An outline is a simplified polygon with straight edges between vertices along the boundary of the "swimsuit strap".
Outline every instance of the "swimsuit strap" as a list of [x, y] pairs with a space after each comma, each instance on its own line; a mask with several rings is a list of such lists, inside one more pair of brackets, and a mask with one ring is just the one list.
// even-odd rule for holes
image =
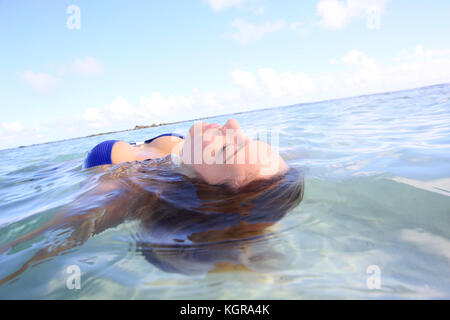
[[143, 142], [147, 144], [158, 138], [164, 136], [174, 136], [184, 139], [184, 136], [180, 134], [174, 133], [166, 133], [145, 141]]

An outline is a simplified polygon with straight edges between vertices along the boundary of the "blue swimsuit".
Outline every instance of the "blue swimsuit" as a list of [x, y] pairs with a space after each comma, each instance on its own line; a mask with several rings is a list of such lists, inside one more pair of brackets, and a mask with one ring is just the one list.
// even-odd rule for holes
[[[112, 150], [114, 143], [121, 140], [107, 140], [95, 146], [89, 153], [84, 162], [84, 167], [89, 168], [95, 166], [107, 164], [112, 164], [111, 155]], [[147, 144], [158, 138], [164, 136], [176, 136], [180, 138], [184, 139], [184, 136], [179, 134], [173, 133], [166, 133], [145, 141], [146, 145]]]

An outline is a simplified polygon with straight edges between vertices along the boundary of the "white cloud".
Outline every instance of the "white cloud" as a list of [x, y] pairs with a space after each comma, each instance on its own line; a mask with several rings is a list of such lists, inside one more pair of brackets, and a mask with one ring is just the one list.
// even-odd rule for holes
[[17, 121], [13, 121], [15, 122], [7, 123], [2, 123], [2, 128], [7, 132], [12, 132], [16, 133], [22, 131], [23, 129], [22, 125]]
[[233, 81], [235, 85], [241, 89], [246, 95], [256, 95], [260, 93], [260, 88], [258, 87], [256, 79], [254, 75], [250, 72], [239, 70], [235, 70], [231, 72], [231, 76]]
[[36, 73], [31, 70], [28, 70], [21, 73], [18, 73], [19, 77], [27, 83], [32, 89], [38, 93], [47, 93], [53, 90], [56, 86], [61, 80], [48, 74], [42, 72]]
[[[18, 73], [18, 76], [24, 81], [36, 92], [42, 94], [49, 93], [55, 89], [58, 84], [62, 81], [62, 78], [58, 77], [42, 72], [35, 72], [31, 70], [26, 70], [26, 71]], [[99, 60], [88, 56], [81, 59], [79, 58], [72, 63], [70, 68], [73, 72], [91, 76], [97, 76], [103, 73], [102, 64]], [[50, 66], [61, 77], [66, 74], [66, 67], [61, 64], [54, 64]]]
[[335, 65], [338, 63], [336, 59], [333, 58], [328, 61], [330, 63], [328, 64]]
[[377, 61], [368, 54], [359, 50], [352, 50], [340, 57], [330, 57], [336, 67], [325, 73], [307, 73], [300, 70], [278, 70], [271, 68], [261, 68], [257, 70], [234, 70], [230, 72], [230, 81], [234, 86], [226, 91], [206, 92], [195, 89], [188, 95], [163, 95], [157, 92], [152, 92], [139, 98], [135, 104], [120, 96], [110, 103], [94, 108], [86, 108], [80, 118], [72, 117], [56, 121], [52, 124], [47, 124], [35, 129], [25, 127], [20, 132], [21, 124], [13, 122], [1, 124], [0, 147], [8, 147], [86, 135], [92, 133], [128, 129], [138, 124], [147, 124], [178, 121], [284, 105], [382, 92], [392, 91], [443, 83], [450, 83], [450, 49], [430, 49], [419, 45], [406, 51], [389, 61]]
[[298, 73], [285, 72], [277, 74], [274, 70], [269, 68], [268, 68], [258, 70], [258, 75], [261, 81], [263, 88], [267, 88], [269, 90], [271, 97], [279, 97], [283, 96], [300, 97], [306, 93], [311, 91], [315, 86], [314, 82], [308, 74], [302, 72]]
[[84, 111], [83, 115], [83, 119], [89, 122], [98, 122], [102, 120], [102, 115], [101, 117], [100, 109], [96, 108], [86, 108]]
[[[43, 137], [40, 126], [33, 126], [29, 128], [16, 121], [8, 123], [2, 123], [0, 127], [0, 133], [1, 131], [0, 140], [0, 148], [10, 148], [17, 147], [21, 145], [27, 145], [35, 143], [46, 142], [42, 140]], [[53, 140], [57, 140], [57, 137], [54, 137]]]
[[365, 19], [368, 28], [375, 29], [380, 29], [380, 19], [388, 0], [348, 0], [344, 1], [338, 0], [321, 0], [317, 5], [316, 10], [321, 19], [321, 25], [328, 29], [339, 29], [344, 27], [353, 19]]
[[369, 58], [364, 52], [356, 50], [350, 50], [346, 55], [341, 58], [341, 62], [344, 64], [351, 65], [355, 65], [373, 69], [376, 68], [375, 58]]
[[235, 19], [232, 24], [232, 26], [238, 29], [235, 33], [231, 34], [231, 38], [243, 44], [258, 40], [264, 36], [264, 35], [276, 32], [284, 28], [286, 24], [284, 20], [280, 20], [276, 22], [268, 22], [262, 25], [257, 25], [247, 22], [246, 22], [241, 19]]
[[155, 116], [161, 118], [170, 115], [174, 110], [179, 111], [183, 110], [187, 111], [192, 109], [193, 105], [193, 98], [181, 96], [177, 97], [171, 94], [168, 98], [164, 98], [159, 92], [153, 92], [150, 97], [144, 96], [140, 97], [139, 107], [142, 113], [148, 115]]
[[450, 56], [450, 49], [437, 50], [427, 49], [424, 48], [423, 45], [419, 44], [414, 49], [410, 50], [404, 50], [400, 55], [400, 60], [410, 59], [433, 59], [440, 58], [448, 56]]
[[242, 70], [234, 70], [231, 74], [233, 82], [239, 92], [239, 98], [245, 105], [255, 105], [261, 107], [265, 107], [290, 104], [298, 102], [307, 94], [313, 91], [315, 84], [313, 79], [307, 74], [303, 72], [296, 73], [290, 72], [277, 72], [270, 68], [261, 68], [254, 73]]
[[[343, 66], [348, 66], [351, 68], [342, 72], [334, 74], [329, 74], [314, 78], [324, 89], [327, 82], [327, 91], [331, 97], [350, 96], [355, 95], [398, 90], [450, 82], [450, 74], [446, 71], [450, 69], [450, 50], [427, 50], [421, 46], [417, 46], [415, 49], [405, 52], [392, 63], [377, 63], [375, 59], [370, 57], [361, 51], [355, 50], [351, 50], [339, 60]], [[333, 62], [337, 63], [337, 59], [332, 59]]]
[[[446, 71], [450, 70], [450, 50], [422, 50], [430, 54], [420, 54], [412, 60], [408, 54], [402, 61], [394, 60], [390, 63], [378, 63], [374, 58], [359, 50], [351, 50], [339, 59], [332, 59], [328, 61], [340, 66], [339, 71], [325, 73], [279, 72], [270, 68], [263, 68], [253, 72], [242, 70], [236, 70], [232, 72], [232, 79], [240, 94], [240, 98], [246, 105], [256, 105], [260, 107], [283, 105], [305, 102], [383, 92], [419, 87], [441, 83], [450, 83], [450, 74]], [[418, 50], [412, 50], [413, 53]]]
[[104, 110], [109, 113], [114, 120], [123, 120], [132, 117], [137, 114], [137, 109], [126, 101], [123, 97], [118, 97], [117, 99], [110, 104], [104, 106]]
[[89, 127], [102, 127], [112, 123], [119, 125], [125, 124], [129, 124], [139, 117], [140, 114], [138, 109], [134, 106], [130, 104], [127, 100], [120, 96], [110, 104], [106, 104], [101, 108], [86, 108], [81, 118], [87, 122]]
[[189, 119], [241, 111], [242, 105], [236, 103], [240, 100], [232, 93], [202, 93], [197, 90], [193, 90], [192, 94], [187, 96], [180, 96], [170, 95], [166, 97], [157, 92], [150, 93], [150, 96], [141, 96], [137, 105], [133, 105], [120, 96], [110, 104], [106, 104], [101, 108], [86, 108], [83, 114], [83, 119], [89, 128], [111, 128], [111, 130], [118, 130], [131, 128], [138, 124], [147, 124], [187, 120], [185, 115], [189, 114]]
[[414, 56], [419, 57], [423, 56], [425, 55], [425, 51], [423, 46], [422, 45], [418, 45], [415, 49], [415, 51]]
[[72, 65], [72, 70], [77, 73], [90, 76], [97, 76], [102, 74], [103, 72], [102, 67], [102, 63], [98, 60], [92, 57], [87, 56], [81, 59], [79, 58], [74, 61]]
[[207, 1], [211, 8], [215, 11], [220, 11], [227, 8], [232, 7], [238, 7], [242, 5], [245, 1], [246, 0], [207, 0]]
[[331, 29], [337, 29], [343, 27], [347, 22], [348, 17], [348, 13], [345, 4], [340, 1], [336, 0], [323, 0], [318, 3], [317, 8], [318, 14], [322, 17], [321, 24], [325, 27]]

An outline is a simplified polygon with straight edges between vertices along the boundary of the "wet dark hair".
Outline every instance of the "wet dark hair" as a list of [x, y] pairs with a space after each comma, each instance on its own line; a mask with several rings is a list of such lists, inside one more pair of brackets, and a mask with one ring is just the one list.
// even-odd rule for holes
[[[187, 253], [195, 260], [217, 260], [218, 254], [223, 260], [223, 253], [232, 251], [224, 250], [223, 243], [237, 242], [257, 236], [262, 230], [278, 221], [301, 202], [304, 192], [304, 182], [302, 170], [290, 167], [284, 174], [268, 179], [256, 180], [236, 190], [231, 189], [226, 185], [210, 185], [197, 178], [192, 178], [169, 169], [160, 163], [160, 165], [143, 165], [138, 171], [144, 175], [133, 176], [134, 182], [138, 181], [146, 196], [147, 205], [139, 204], [139, 215], [142, 225], [142, 229], [137, 237], [138, 248], [149, 262], [168, 272], [187, 273], [182, 266], [177, 267], [166, 261], [167, 254], [171, 257], [185, 257]], [[219, 243], [222, 249], [218, 249]]]
[[[285, 216], [289, 211], [300, 203], [303, 197], [304, 189], [303, 176], [302, 172], [294, 168], [290, 168], [285, 174], [268, 179], [256, 180], [236, 190], [231, 189], [226, 185], [210, 185], [197, 178], [190, 178], [181, 174], [158, 168], [157, 172], [153, 171], [153, 180], [148, 186], [150, 192], [156, 197], [155, 202], [151, 202], [151, 208], [140, 207], [143, 212], [141, 219], [146, 230], [153, 235], [159, 234], [158, 239], [173, 243], [173, 238], [178, 242], [205, 242], [197, 237], [198, 235], [207, 231], [236, 227], [243, 224], [251, 225], [264, 224], [268, 225], [273, 224]], [[155, 184], [156, 180], [165, 185], [159, 188]], [[238, 238], [243, 238], [239, 235], [234, 235]]]
[[263, 245], [267, 227], [277, 222], [302, 200], [304, 191], [303, 176], [300, 170], [291, 168], [284, 174], [267, 179], [256, 180], [234, 191], [225, 185], [209, 185], [200, 179], [191, 177], [186, 167], [178, 165], [167, 157], [149, 161], [125, 163], [110, 167], [98, 167], [99, 172], [86, 184], [86, 190], [77, 197], [71, 205], [59, 212], [46, 223], [6, 245], [0, 247], [0, 253], [6, 251], [47, 232], [58, 232], [57, 239], [51, 238], [17, 271], [0, 281], [0, 285], [16, 277], [36, 262], [65, 252], [84, 243], [92, 236], [99, 234], [105, 230], [116, 227], [127, 220], [137, 220], [141, 224], [125, 224], [124, 228], [130, 227], [130, 235], [136, 245], [136, 251], [142, 253], [146, 260], [164, 271], [191, 274], [207, 272], [237, 266], [245, 269], [246, 265], [242, 263], [242, 252], [256, 241], [265, 250], [264, 254], [274, 255]]

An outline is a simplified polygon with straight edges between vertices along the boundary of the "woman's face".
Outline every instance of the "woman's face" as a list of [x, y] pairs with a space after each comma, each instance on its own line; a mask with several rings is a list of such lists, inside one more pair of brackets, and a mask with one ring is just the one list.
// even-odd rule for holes
[[223, 126], [215, 123], [199, 122], [195, 123], [190, 129], [183, 145], [182, 155], [183, 163], [192, 169], [209, 184], [226, 184], [233, 188], [238, 188], [256, 179], [260, 179], [269, 178], [275, 175], [283, 173], [287, 170], [287, 166], [279, 154], [266, 143], [261, 141], [251, 139], [244, 134], [238, 122], [234, 119], [229, 119]]

